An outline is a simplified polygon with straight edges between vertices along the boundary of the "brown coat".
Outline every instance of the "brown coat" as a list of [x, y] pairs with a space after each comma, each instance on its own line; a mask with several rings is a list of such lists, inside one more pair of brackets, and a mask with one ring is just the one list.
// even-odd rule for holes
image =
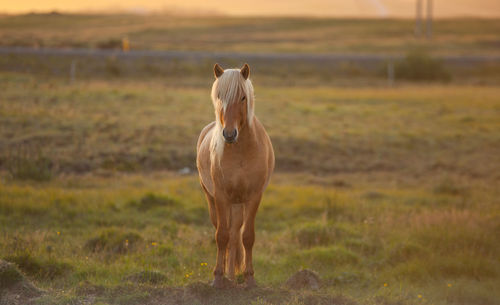
[[[197, 146], [197, 164], [201, 185], [207, 198], [211, 220], [216, 229], [217, 259], [214, 271], [214, 286], [219, 287], [223, 286], [223, 276], [225, 268], [231, 280], [235, 278], [235, 271], [242, 269], [248, 286], [255, 285], [252, 262], [252, 249], [255, 237], [254, 223], [260, 201], [274, 168], [274, 153], [270, 139], [263, 126], [253, 113], [253, 88], [248, 78], [249, 69], [247, 64], [241, 70], [237, 69], [223, 70], [217, 64], [214, 68], [216, 79], [212, 93], [212, 99], [215, 107], [216, 121], [209, 124], [201, 132]], [[224, 95], [228, 91], [233, 93]]]

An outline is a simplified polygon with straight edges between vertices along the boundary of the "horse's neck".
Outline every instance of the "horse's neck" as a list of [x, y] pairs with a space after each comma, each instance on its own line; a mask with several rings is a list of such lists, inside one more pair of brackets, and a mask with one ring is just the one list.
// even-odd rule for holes
[[240, 133], [240, 136], [245, 139], [242, 140], [256, 141], [255, 140], [256, 132], [256, 128], [257, 120], [255, 116], [254, 117], [253, 115], [251, 124], [250, 124], [247, 122], [242, 129]]

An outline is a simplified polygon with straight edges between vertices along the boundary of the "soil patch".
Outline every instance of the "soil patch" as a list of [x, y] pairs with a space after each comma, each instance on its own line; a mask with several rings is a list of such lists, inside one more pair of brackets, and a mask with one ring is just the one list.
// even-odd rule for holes
[[26, 278], [18, 269], [15, 264], [0, 260], [0, 305], [14, 305], [29, 304], [33, 299], [41, 296], [44, 292], [36, 287], [29, 281]]
[[294, 274], [288, 279], [284, 285], [287, 288], [295, 290], [302, 289], [319, 290], [321, 282], [319, 275], [315, 272], [307, 269], [304, 269], [299, 271]]

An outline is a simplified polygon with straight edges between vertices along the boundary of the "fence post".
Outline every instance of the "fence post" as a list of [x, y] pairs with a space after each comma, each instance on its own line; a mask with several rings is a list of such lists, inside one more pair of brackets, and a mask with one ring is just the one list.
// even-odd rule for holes
[[416, 37], [420, 37], [422, 33], [422, 1], [424, 0], [416, 0], [416, 7], [415, 26], [414, 33]]
[[432, 37], [432, 28], [433, 10], [433, 0], [428, 0], [427, 3], [427, 14], [426, 33], [427, 39], [431, 39]]
[[125, 37], [123, 38], [122, 39], [122, 51], [124, 52], [128, 52], [130, 49], [130, 42], [128, 38], [129, 37]]
[[388, 87], [393, 87], [394, 83], [394, 79], [395, 75], [394, 70], [394, 62], [392, 58], [389, 58], [388, 64], [387, 67]]
[[76, 70], [76, 60], [72, 60], [70, 67], [70, 83], [73, 84], [75, 80]]

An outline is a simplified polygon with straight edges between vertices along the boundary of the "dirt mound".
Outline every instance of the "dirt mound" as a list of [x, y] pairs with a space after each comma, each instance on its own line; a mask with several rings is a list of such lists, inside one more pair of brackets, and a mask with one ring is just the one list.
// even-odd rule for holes
[[287, 288], [296, 290], [299, 289], [305, 289], [318, 290], [320, 287], [320, 279], [317, 273], [308, 269], [304, 269], [297, 272], [293, 275], [285, 282], [284, 286]]
[[31, 299], [41, 296], [44, 292], [37, 288], [30, 282], [24, 276], [17, 268], [14, 264], [1, 260], [0, 261], [0, 305], [15, 305], [28, 304]]

